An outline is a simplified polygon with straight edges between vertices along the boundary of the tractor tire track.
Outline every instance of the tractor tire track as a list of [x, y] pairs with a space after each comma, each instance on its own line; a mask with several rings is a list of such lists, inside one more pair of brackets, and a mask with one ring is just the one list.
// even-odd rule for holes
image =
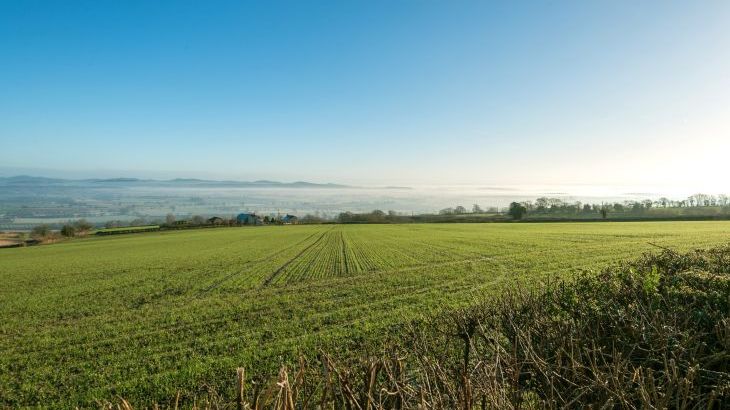
[[349, 274], [349, 268], [347, 250], [347, 244], [345, 238], [344, 233], [341, 229], [340, 233], [341, 247], [342, 260], [344, 265], [344, 274], [347, 275]]
[[203, 296], [220, 286], [231, 279], [247, 271], [247, 269], [250, 265], [259, 263], [277, 257], [283, 253], [304, 243], [305, 243], [318, 234], [318, 232], [314, 232], [302, 240], [269, 255], [253, 260], [244, 263], [239, 270], [233, 272], [216, 281], [204, 289], [201, 290], [197, 295], [198, 298]]
[[312, 248], [322, 241], [323, 238], [335, 228], [333, 228], [323, 232], [320, 235], [314, 242], [307, 246], [298, 253], [293, 257], [287, 261], [273, 272], [266, 278], [262, 284], [262, 288], [269, 286], [276, 277], [292, 263], [295, 261], [305, 253]]

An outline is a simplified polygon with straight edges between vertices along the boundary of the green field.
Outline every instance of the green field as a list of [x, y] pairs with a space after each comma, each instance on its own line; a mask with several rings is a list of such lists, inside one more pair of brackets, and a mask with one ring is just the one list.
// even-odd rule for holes
[[466, 304], [518, 281], [527, 285], [587, 268], [597, 268], [656, 249], [649, 242], [679, 250], [730, 243], [730, 222], [638, 222], [622, 223], [343, 225], [283, 226], [176, 231], [82, 239], [55, 245], [0, 250], [0, 406], [41, 404], [58, 406], [93, 405], [95, 399], [129, 398], [132, 403], [170, 400], [180, 390], [190, 395], [209, 385], [229, 395], [236, 366], [274, 371], [282, 361], [321, 345], [344, 349], [374, 344], [391, 326], [449, 307]]

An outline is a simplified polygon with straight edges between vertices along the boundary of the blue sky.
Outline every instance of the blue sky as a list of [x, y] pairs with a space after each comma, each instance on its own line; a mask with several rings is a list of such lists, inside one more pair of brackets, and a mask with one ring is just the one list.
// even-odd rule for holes
[[730, 147], [730, 2], [489, 2], [421, 1], [204, 2], [0, 1], [0, 173], [25, 172], [71, 176], [120, 176], [303, 180], [366, 183], [696, 184], [722, 188]]

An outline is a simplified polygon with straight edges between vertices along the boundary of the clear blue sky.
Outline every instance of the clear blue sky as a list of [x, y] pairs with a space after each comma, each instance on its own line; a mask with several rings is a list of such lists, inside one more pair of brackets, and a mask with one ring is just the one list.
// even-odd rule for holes
[[0, 2], [0, 171], [28, 170], [63, 175], [268, 179], [371, 183], [691, 183], [698, 180], [721, 185], [725, 179], [730, 148], [730, 2], [614, 1], [487, 2], [445, 1], [258, 1], [254, 2], [152, 1], [7, 1]]

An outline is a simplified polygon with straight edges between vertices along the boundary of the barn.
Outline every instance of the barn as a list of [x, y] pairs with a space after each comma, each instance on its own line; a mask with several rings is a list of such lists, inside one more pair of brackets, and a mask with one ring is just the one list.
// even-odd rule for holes
[[220, 217], [215, 216], [213, 217], [212, 217], [207, 220], [208, 224], [215, 225], [219, 225], [223, 224], [224, 220]]
[[240, 213], [236, 219], [238, 224], [245, 225], [262, 225], [263, 223], [262, 218], [254, 213]]

